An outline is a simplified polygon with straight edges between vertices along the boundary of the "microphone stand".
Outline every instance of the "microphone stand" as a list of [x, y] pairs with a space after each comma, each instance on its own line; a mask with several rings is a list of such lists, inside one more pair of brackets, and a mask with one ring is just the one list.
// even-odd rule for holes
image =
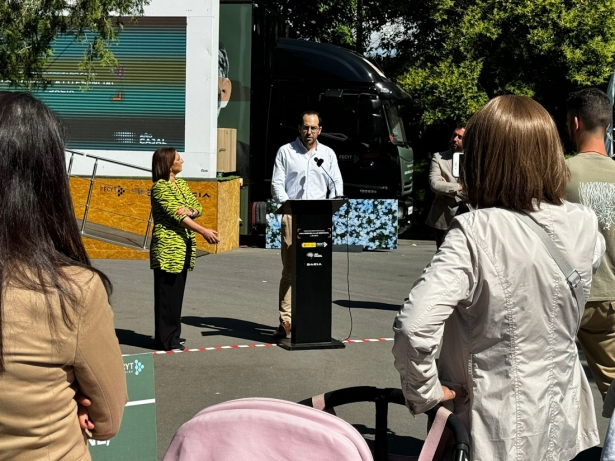
[[324, 161], [323, 159], [316, 157], [314, 157], [314, 161], [316, 162], [317, 166], [321, 168], [329, 178], [330, 179], [332, 183], [334, 188], [335, 196], [334, 198], [344, 198], [343, 196], [339, 196], [337, 193], [335, 182], [331, 176], [327, 171], [322, 165]]

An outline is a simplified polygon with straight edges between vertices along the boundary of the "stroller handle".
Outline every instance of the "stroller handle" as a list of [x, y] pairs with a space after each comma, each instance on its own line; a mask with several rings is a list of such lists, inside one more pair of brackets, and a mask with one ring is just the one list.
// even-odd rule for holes
[[[380, 427], [383, 423], [386, 437], [386, 424], [388, 403], [392, 403], [405, 406], [406, 402], [401, 389], [393, 388], [378, 388], [370, 386], [355, 386], [328, 392], [323, 395], [324, 399], [324, 405], [326, 409], [332, 409], [338, 406], [354, 403], [369, 401], [376, 403], [376, 437], [378, 437]], [[445, 425], [453, 434], [455, 438], [455, 461], [462, 461], [468, 457], [469, 453], [469, 435], [461, 419], [456, 414], [450, 414]], [[440, 405], [436, 406], [425, 412], [431, 419], [434, 419]], [[376, 456], [382, 456], [384, 453], [377, 453], [386, 447], [386, 440], [378, 444], [383, 448], [380, 450], [376, 447]], [[313, 407], [312, 398], [300, 401], [299, 403], [308, 406]], [[379, 415], [379, 407], [384, 416]]]

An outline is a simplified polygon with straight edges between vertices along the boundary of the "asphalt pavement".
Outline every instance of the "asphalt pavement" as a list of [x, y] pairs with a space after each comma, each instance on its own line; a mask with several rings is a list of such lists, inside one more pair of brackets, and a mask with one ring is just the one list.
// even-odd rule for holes
[[[328, 391], [351, 386], [399, 387], [399, 376], [393, 365], [391, 350], [392, 324], [396, 313], [411, 287], [435, 252], [435, 244], [427, 241], [400, 240], [398, 250], [354, 253], [333, 253], [333, 316], [332, 337], [343, 340], [351, 335], [345, 349], [327, 350], [287, 351], [271, 345], [271, 335], [277, 326], [277, 299], [281, 264], [279, 251], [259, 248], [242, 248], [221, 254], [198, 257], [194, 272], [189, 272], [183, 307], [182, 330], [187, 349], [207, 349], [154, 355], [158, 444], [158, 459], [162, 459], [176, 430], [201, 409], [228, 400], [244, 397], [270, 397], [297, 401]], [[109, 276], [114, 285], [113, 301], [116, 330], [124, 354], [153, 352], [153, 274], [147, 261], [95, 260], [94, 264]], [[426, 435], [426, 419], [424, 415], [412, 416], [405, 407], [392, 405], [389, 411], [389, 452], [400, 454], [417, 454]], [[371, 444], [374, 432], [374, 405], [368, 402], [339, 407], [338, 415], [355, 426]], [[589, 373], [602, 441], [609, 421], [601, 417], [601, 399]], [[594, 448], [577, 456], [577, 460], [599, 460], [600, 448]], [[221, 348], [221, 346], [243, 346], [235, 348]]]

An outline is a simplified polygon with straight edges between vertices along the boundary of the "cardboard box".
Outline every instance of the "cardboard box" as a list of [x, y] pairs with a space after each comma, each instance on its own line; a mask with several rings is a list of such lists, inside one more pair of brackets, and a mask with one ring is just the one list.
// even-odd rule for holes
[[217, 133], [217, 167], [216, 171], [225, 173], [234, 172], [237, 170], [236, 165], [236, 154], [237, 134], [237, 130], [232, 128], [218, 128]]

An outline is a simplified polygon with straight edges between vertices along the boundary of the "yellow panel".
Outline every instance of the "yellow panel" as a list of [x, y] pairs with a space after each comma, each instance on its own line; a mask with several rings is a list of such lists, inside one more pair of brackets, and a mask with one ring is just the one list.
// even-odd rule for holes
[[95, 181], [88, 216], [88, 221], [123, 230], [144, 236], [151, 211], [150, 194], [152, 184], [152, 180], [99, 178]]
[[[130, 179], [101, 177], [96, 179], [94, 183], [87, 221], [122, 230], [144, 236], [151, 210], [150, 196], [152, 183], [150, 179]], [[203, 215], [196, 220], [202, 226], [218, 231], [221, 242], [218, 246], [208, 244], [201, 236], [197, 234], [197, 248], [212, 253], [219, 253], [239, 247], [239, 211], [240, 179], [228, 181], [201, 181], [191, 180], [187, 181], [191, 190], [203, 207]], [[96, 240], [84, 238], [91, 258], [128, 259], [148, 259], [148, 253], [117, 246]], [[83, 218], [90, 182], [89, 178], [70, 177], [70, 186], [76, 217]]]
[[[210, 202], [202, 202], [204, 215], [209, 216], [209, 213], [215, 213], [216, 219], [216, 226], [208, 225], [209, 221], [203, 218], [197, 219], [197, 222], [207, 228], [210, 228], [218, 231], [221, 242], [217, 245], [208, 244], [201, 235], [197, 235], [197, 248], [212, 253], [220, 253], [234, 249], [239, 247], [239, 213], [240, 179], [235, 180], [216, 182], [217, 192], [217, 202], [214, 207]], [[190, 188], [194, 191], [192, 182], [189, 181]]]
[[118, 245], [115, 245], [86, 237], [82, 237], [83, 241], [88, 257], [92, 259], [116, 259], [139, 260], [145, 260], [149, 259], [149, 251], [141, 251], [123, 247]]
[[[150, 195], [152, 180], [104, 178], [97, 178], [94, 182], [88, 213], [87, 221], [142, 235], [145, 235], [147, 224], [151, 212]], [[70, 177], [70, 184], [76, 217], [83, 218], [84, 211], [91, 180], [86, 178]]]

